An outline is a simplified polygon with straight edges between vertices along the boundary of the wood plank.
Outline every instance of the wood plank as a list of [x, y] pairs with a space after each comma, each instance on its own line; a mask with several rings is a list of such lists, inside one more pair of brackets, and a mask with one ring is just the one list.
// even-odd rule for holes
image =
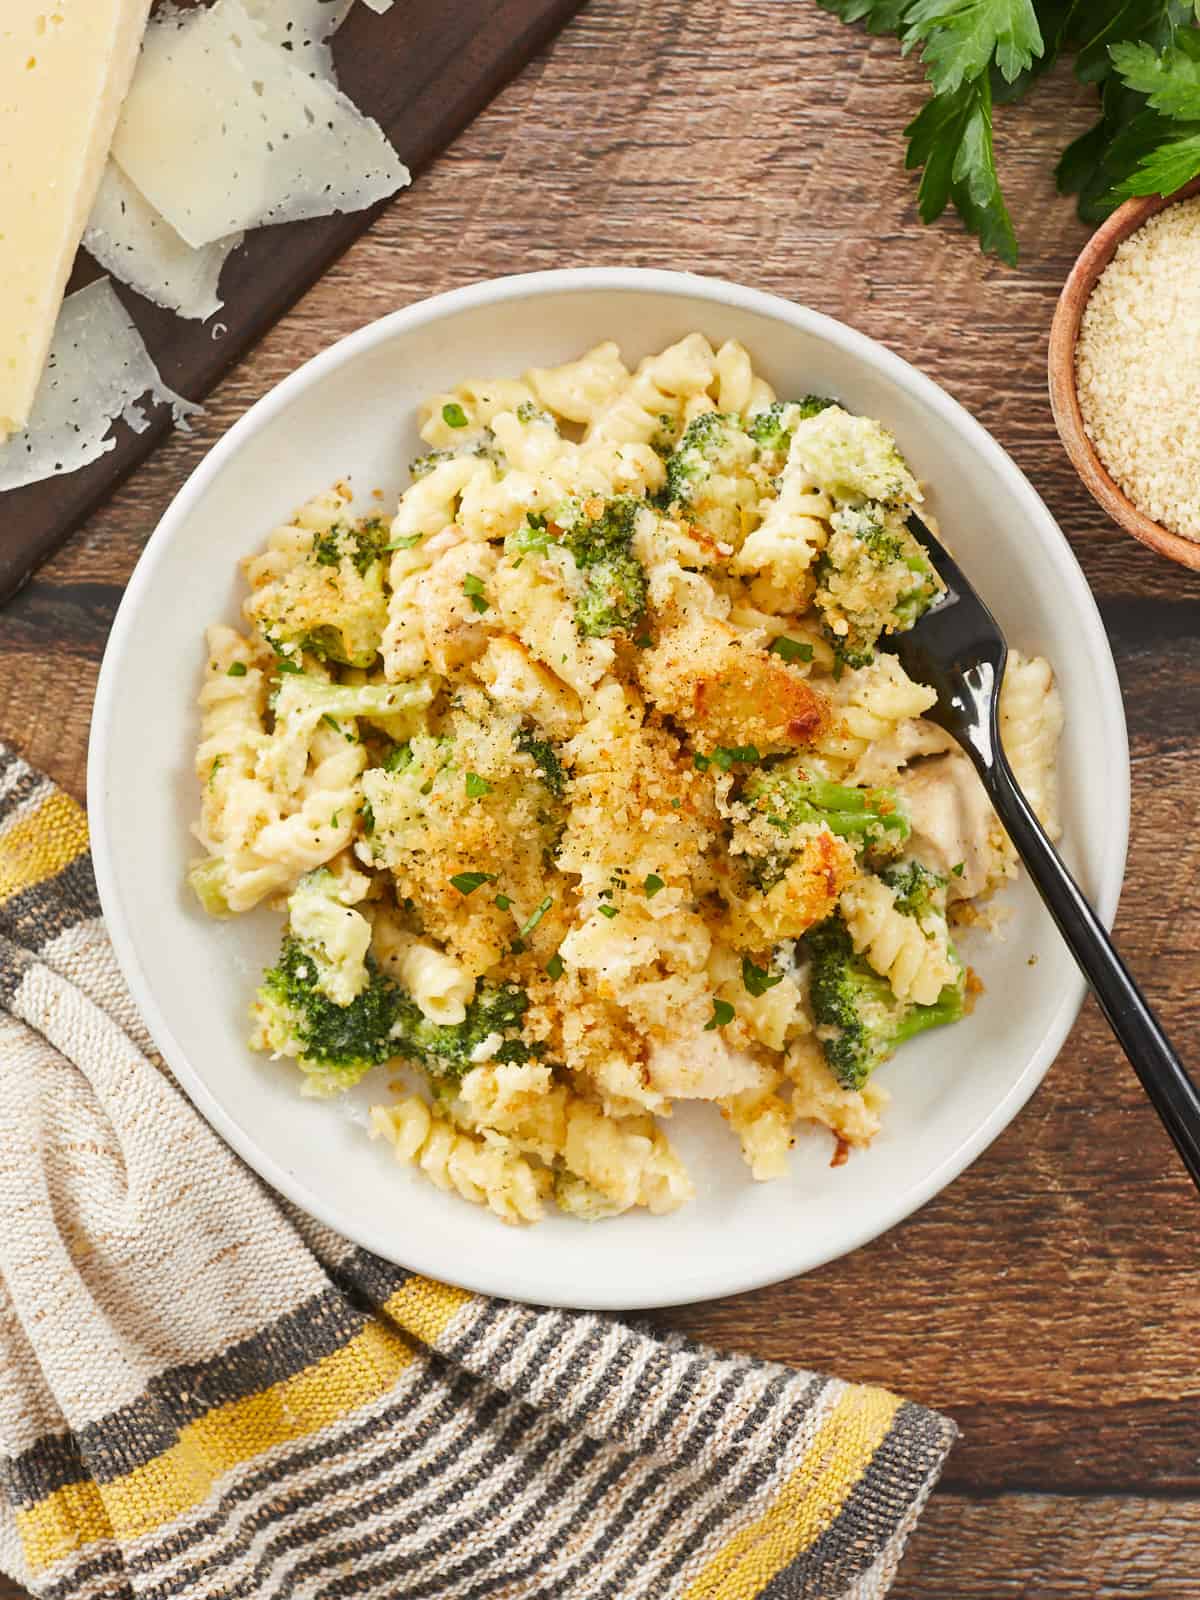
[[[174, 435], [0, 616], [0, 732], [82, 795], [87, 717], [103, 638], [139, 548], [186, 474], [249, 403], [325, 344], [391, 308], [483, 276], [528, 268], [577, 264], [665, 265], [734, 277], [837, 314], [912, 358], [994, 430], [1058, 516], [1100, 600], [1126, 693], [1134, 762], [1133, 838], [1118, 937], [1189, 1059], [1200, 1059], [1200, 1003], [1194, 982], [1200, 903], [1192, 762], [1200, 751], [1200, 592], [1196, 580], [1114, 531], [1080, 487], [1059, 446], [1044, 390], [1045, 341], [1059, 285], [1087, 232], [1052, 188], [1054, 156], [1092, 117], [1090, 96], [1060, 71], [1026, 105], [997, 111], [999, 155], [1025, 255], [1017, 273], [983, 259], [952, 221], [926, 231], [917, 224], [898, 131], [920, 102], [919, 69], [810, 5], [751, 0], [595, 0], [540, 60], [514, 81], [217, 389], [194, 437]], [[1043, 1086], [1012, 1127], [950, 1189], [906, 1224], [846, 1260], [757, 1294], [661, 1313], [658, 1321], [719, 1345], [887, 1384], [951, 1412], [964, 1434], [906, 1558], [895, 1593], [905, 1600], [1200, 1596], [1194, 1558], [1199, 1539], [1196, 1200], [1098, 1013], [1089, 1005]]]
[[891, 1600], [1145, 1600], [1149, 1595], [1192, 1600], [1200, 1596], [1196, 1553], [1200, 1545], [1200, 1503], [1192, 1500], [1093, 1498], [1035, 1495], [973, 1499], [937, 1493], [908, 1544]]
[[[411, 169], [419, 173], [579, 7], [583, 0], [458, 0], [450, 8], [431, 0], [408, 0], [380, 17], [357, 5], [334, 41], [340, 84], [362, 109], [376, 118]], [[121, 286], [119, 290], [167, 384], [190, 399], [203, 399], [222, 376], [368, 226], [384, 207], [256, 230], [230, 259], [221, 277], [225, 305], [216, 319], [205, 323], [180, 318]], [[162, 440], [172, 428], [169, 408], [157, 407], [145, 432], [136, 434], [121, 422], [114, 426], [115, 449], [82, 470], [4, 493], [1, 509], [0, 602], [14, 591]], [[69, 287], [77, 289], [101, 274], [83, 253]]]

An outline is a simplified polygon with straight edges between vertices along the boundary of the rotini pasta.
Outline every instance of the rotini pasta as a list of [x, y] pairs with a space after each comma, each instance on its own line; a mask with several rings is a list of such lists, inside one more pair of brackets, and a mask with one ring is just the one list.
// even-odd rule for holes
[[1058, 802], [1056, 754], [1063, 723], [1061, 702], [1049, 663], [1038, 657], [1027, 658], [1014, 649], [1009, 656], [1001, 689], [999, 713], [1001, 741], [1013, 772], [1050, 837], [1057, 840], [1061, 835]]
[[[190, 875], [204, 907], [222, 916], [271, 900], [287, 911], [283, 944], [252, 1005], [254, 1048], [296, 1062], [307, 1095], [338, 1095], [377, 1068], [388, 1086], [370, 1092], [370, 1133], [416, 1174], [514, 1224], [538, 1221], [549, 1204], [587, 1221], [684, 1205], [693, 1183], [658, 1121], [686, 1099], [712, 1103], [757, 1181], [783, 1176], [803, 1123], [833, 1132], [837, 1160], [875, 1135], [886, 1098], [872, 1074], [906, 1038], [967, 1012], [969, 980], [949, 927], [1012, 871], [1012, 854], [966, 759], [925, 716], [935, 698], [882, 647], [933, 602], [941, 585], [907, 528], [918, 485], [885, 428], [811, 393], [778, 400], [741, 344], [691, 334], [629, 366], [611, 341], [558, 366], [469, 380], [434, 396], [421, 412], [422, 455], [392, 516], [357, 515], [346, 483], [312, 499], [244, 561], [246, 636], [222, 625], [209, 630], [196, 764], [205, 856]], [[1062, 715], [1048, 665], [1014, 653], [1001, 704], [1002, 733], [1016, 772], [1049, 826], [1058, 826], [1053, 757]]]

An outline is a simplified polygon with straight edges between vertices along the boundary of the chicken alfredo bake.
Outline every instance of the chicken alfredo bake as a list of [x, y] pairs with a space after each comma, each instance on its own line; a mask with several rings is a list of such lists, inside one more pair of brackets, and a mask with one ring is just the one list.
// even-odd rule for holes
[[[978, 988], [956, 949], [955, 931], [1015, 869], [1014, 855], [966, 758], [924, 714], [935, 699], [885, 648], [936, 599], [940, 583], [905, 525], [922, 492], [886, 429], [822, 396], [779, 401], [739, 346], [692, 334], [629, 371], [610, 342], [561, 367], [461, 385], [422, 411], [423, 454], [394, 516], [354, 516], [345, 484], [311, 501], [246, 561], [245, 631], [209, 629], [198, 762], [205, 852], [190, 879], [206, 910], [222, 917], [268, 902], [287, 912], [282, 949], [253, 1002], [253, 1046], [297, 1063], [305, 1093], [332, 1096], [378, 1068], [370, 1129], [433, 1181], [514, 1221], [537, 1220], [550, 1200], [578, 1218], [679, 1207], [692, 1185], [664, 1130], [675, 1103], [713, 1101], [758, 1180], [783, 1175], [798, 1123], [821, 1123], [835, 1135], [835, 1161], [874, 1136], [886, 1098], [874, 1072], [904, 1040], [964, 1017]], [[1003, 739], [1019, 779], [1052, 834], [1057, 830], [1054, 760], [1061, 713], [1048, 665], [1013, 654], [1001, 699]]]

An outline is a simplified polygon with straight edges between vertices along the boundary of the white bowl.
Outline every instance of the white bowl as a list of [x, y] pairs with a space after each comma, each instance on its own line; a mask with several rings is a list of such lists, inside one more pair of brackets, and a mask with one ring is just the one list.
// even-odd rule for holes
[[831, 1169], [831, 1135], [801, 1127], [789, 1179], [755, 1185], [714, 1108], [685, 1107], [670, 1127], [698, 1185], [694, 1203], [668, 1218], [632, 1214], [591, 1226], [558, 1215], [531, 1229], [513, 1229], [401, 1168], [364, 1131], [367, 1085], [334, 1104], [301, 1099], [295, 1069], [246, 1048], [247, 1008], [259, 973], [278, 948], [279, 918], [265, 909], [228, 926], [207, 921], [183, 886], [197, 801], [192, 765], [204, 625], [239, 618], [238, 561], [302, 500], [340, 477], [395, 498], [419, 445], [413, 422], [418, 401], [461, 380], [561, 361], [606, 338], [617, 339], [628, 362], [699, 328], [714, 342], [737, 337], [779, 393], [828, 392], [893, 428], [957, 553], [1015, 645], [1053, 660], [1067, 712], [1060, 767], [1067, 856], [1106, 923], [1115, 915], [1128, 835], [1128, 751], [1116, 672], [1095, 604], [1069, 547], [1036, 492], [1000, 447], [952, 398], [893, 353], [841, 324], [769, 294], [675, 272], [600, 269], [529, 274], [471, 286], [394, 313], [350, 336], [293, 374], [243, 416], [188, 480], [147, 545], [121, 604], [100, 675], [90, 749], [89, 806], [100, 895], [120, 964], [160, 1050], [202, 1114], [270, 1184], [329, 1225], [391, 1261], [480, 1291], [541, 1303], [602, 1308], [652, 1307], [744, 1290], [813, 1268], [872, 1239], [940, 1191], [1002, 1131], [1040, 1082], [1076, 1017], [1085, 987], [1027, 881], [1003, 895], [1013, 913], [1002, 940], [968, 935], [965, 949], [987, 988], [970, 1020], [909, 1045], [880, 1073], [893, 1099], [874, 1147]]

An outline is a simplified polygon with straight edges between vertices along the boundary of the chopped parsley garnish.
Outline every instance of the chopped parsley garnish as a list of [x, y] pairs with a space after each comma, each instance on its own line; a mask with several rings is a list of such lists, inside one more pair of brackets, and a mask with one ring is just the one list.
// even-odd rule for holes
[[657, 894], [665, 885], [664, 880], [656, 874], [651, 873], [646, 876], [643, 887], [646, 895], [649, 899]]
[[457, 429], [465, 428], [468, 424], [468, 418], [463, 408], [455, 402], [451, 402], [444, 405], [442, 409], [442, 417], [445, 423], [450, 427]]
[[562, 976], [564, 971], [564, 963], [560, 953], [555, 953], [546, 965], [545, 970], [547, 974], [551, 979], [556, 980]]
[[240, 678], [247, 675], [247, 667], [245, 663], [240, 661], [234, 661], [227, 669], [227, 676], [234, 678]]
[[705, 1031], [713, 1031], [719, 1027], [723, 1027], [734, 1020], [735, 1012], [733, 1005], [726, 1001], [719, 999], [714, 999], [712, 1017], [705, 1027]]
[[553, 897], [548, 895], [542, 901], [529, 918], [519, 929], [518, 938], [523, 939], [535, 929], [553, 904]]
[[211, 766], [207, 786], [211, 791], [217, 774], [224, 763], [224, 756], [218, 755], [214, 760]]
[[611, 920], [618, 915], [618, 908], [609, 904], [603, 904], [598, 907], [600, 914]]
[[512, 903], [511, 898], [502, 893], [498, 893], [495, 897], [493, 902], [500, 910], [510, 910]]
[[465, 779], [465, 785], [466, 793], [469, 798], [476, 799], [486, 795], [492, 792], [492, 785], [486, 780], [474, 772], [467, 772]]
[[744, 988], [754, 997], [759, 997], [782, 981], [783, 973], [773, 973], [768, 969], [758, 967], [749, 957], [744, 956], [742, 962], [742, 979]]
[[303, 667], [300, 663], [293, 662], [290, 658], [281, 656], [277, 661], [276, 665], [278, 672], [289, 674], [303, 674]]
[[965, 870], [965, 862], [961, 861], [951, 868], [952, 875], [962, 878]]
[[781, 636], [770, 645], [770, 652], [778, 655], [786, 662], [802, 661], [807, 663], [813, 660], [814, 654], [813, 645]]
[[466, 872], [452, 875], [449, 882], [465, 897], [471, 894], [485, 883], [496, 882], [496, 875], [483, 872]]
[[477, 613], [482, 614], [488, 610], [488, 602], [486, 598], [483, 581], [475, 574], [469, 573], [464, 577], [462, 585], [464, 592], [469, 598], [473, 608]]
[[756, 746], [750, 744], [733, 747], [718, 747], [712, 752], [711, 760], [722, 772], [728, 772], [735, 763], [748, 764], [756, 764], [762, 759]]
[[400, 550], [407, 550], [413, 548], [422, 541], [424, 534], [420, 532], [413, 534], [396, 538], [383, 546], [384, 551], [389, 552]]
[[321, 718], [322, 722], [328, 725], [333, 731], [341, 733], [342, 729], [336, 719], [329, 713], [324, 713]]
[[364, 834], [369, 837], [375, 832], [375, 819], [373, 809], [369, 801], [364, 799], [360, 812], [363, 822]]

